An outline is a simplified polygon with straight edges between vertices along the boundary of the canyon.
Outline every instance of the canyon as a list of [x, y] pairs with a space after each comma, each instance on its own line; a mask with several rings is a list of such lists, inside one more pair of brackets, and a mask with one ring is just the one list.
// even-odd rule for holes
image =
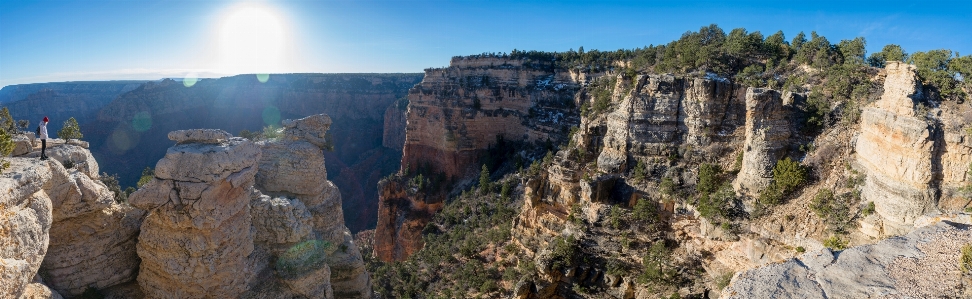
[[0, 235], [6, 245], [2, 253], [2, 296], [14, 298], [41, 296], [52, 298], [90, 296], [92, 292], [111, 298], [234, 297], [296, 296], [311, 298], [371, 298], [370, 279], [357, 246], [343, 220], [341, 193], [323, 174], [327, 172], [324, 163], [324, 139], [332, 121], [328, 116], [322, 114], [284, 122], [280, 138], [254, 142], [214, 128], [171, 131], [167, 137], [176, 143], [156, 165], [153, 178], [124, 202], [101, 181], [98, 164], [82, 141], [53, 139], [50, 143], [50, 160], [39, 160], [39, 148], [8, 159], [10, 166], [0, 177], [5, 187]]

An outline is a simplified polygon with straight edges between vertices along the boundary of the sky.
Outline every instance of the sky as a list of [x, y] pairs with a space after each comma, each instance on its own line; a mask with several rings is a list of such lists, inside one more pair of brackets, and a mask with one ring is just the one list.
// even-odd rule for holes
[[361, 73], [422, 72], [425, 68], [447, 66], [452, 56], [519, 50], [565, 51], [582, 47], [586, 49], [612, 50], [663, 44], [679, 38], [682, 33], [715, 23], [727, 31], [741, 27], [768, 35], [782, 29], [788, 41], [798, 33], [816, 31], [832, 42], [864, 36], [869, 54], [892, 42], [910, 52], [947, 48], [965, 55], [972, 54], [972, 1], [592, 1], [300, 1], [102, 0], [70, 1], [0, 0], [0, 86], [42, 82], [215, 77], [246, 73]]

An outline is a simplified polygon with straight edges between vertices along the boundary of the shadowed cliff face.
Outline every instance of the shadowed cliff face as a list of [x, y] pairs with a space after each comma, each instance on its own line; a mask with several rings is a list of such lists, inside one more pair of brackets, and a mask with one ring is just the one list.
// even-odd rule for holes
[[67, 82], [27, 84], [7, 86], [0, 90], [0, 103], [9, 108], [12, 116], [16, 119], [25, 119], [31, 121], [31, 127], [35, 127], [44, 116], [49, 116], [51, 120], [49, 130], [53, 135], [60, 129], [63, 121], [73, 116], [81, 123], [85, 123], [95, 119], [99, 110], [120, 95], [138, 87], [147, 81], [104, 81], [102, 82]]
[[325, 153], [328, 167], [331, 171], [327, 178], [335, 181], [342, 193], [349, 229], [356, 231], [374, 226], [377, 213], [377, 193], [375, 188], [380, 178], [398, 169], [400, 152], [382, 147], [385, 108], [406, 94], [407, 89], [419, 81], [421, 76], [414, 74], [287, 74], [270, 76], [267, 82], [261, 84], [253, 74], [215, 79], [204, 79], [189, 87], [180, 82], [169, 80], [148, 83], [120, 96], [99, 112], [96, 120], [80, 125], [86, 140], [90, 141], [93, 155], [101, 161], [113, 161], [104, 165], [102, 171], [112, 174], [117, 173], [122, 185], [134, 185], [143, 169], [164, 156], [168, 145], [165, 134], [174, 130], [197, 128], [217, 128], [236, 134], [242, 130], [258, 131], [266, 125], [279, 124], [282, 119], [297, 119], [311, 114], [326, 113], [332, 116], [333, 122], [330, 132], [335, 151]]

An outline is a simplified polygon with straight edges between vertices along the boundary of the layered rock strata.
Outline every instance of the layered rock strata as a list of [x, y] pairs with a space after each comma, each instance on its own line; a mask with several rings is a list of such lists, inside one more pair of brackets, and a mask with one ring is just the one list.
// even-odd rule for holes
[[774, 90], [757, 88], [749, 88], [745, 95], [746, 107], [745, 140], [741, 168], [733, 184], [737, 192], [755, 196], [771, 183], [773, 175], [773, 169], [776, 164], [786, 153], [792, 125], [790, 107], [784, 104], [780, 93]]
[[972, 242], [972, 231], [966, 226], [940, 222], [934, 225], [918, 229], [905, 236], [887, 239], [875, 244], [855, 247], [836, 253], [825, 248], [819, 251], [805, 254], [798, 259], [789, 259], [781, 263], [764, 266], [737, 274], [719, 298], [872, 298], [876, 297], [905, 298], [954, 298], [972, 296], [972, 291], [959, 268], [959, 256], [963, 245]]
[[495, 58], [454, 57], [448, 68], [428, 69], [422, 82], [409, 90], [406, 132], [402, 166], [413, 170], [424, 167], [442, 172], [448, 177], [461, 177], [478, 172], [480, 155], [501, 135], [505, 140], [530, 142], [550, 140], [557, 141], [563, 138], [565, 132], [563, 128], [579, 121], [573, 101], [575, 92], [580, 88], [571, 78], [569, 73], [536, 66], [527, 60]]
[[938, 191], [936, 186], [941, 179], [939, 142], [935, 127], [928, 122], [925, 115], [919, 115], [918, 107], [923, 96], [921, 86], [914, 66], [897, 62], [890, 62], [885, 69], [887, 75], [881, 99], [864, 108], [861, 117], [861, 133], [856, 142], [857, 161], [868, 175], [861, 193], [864, 201], [874, 201], [876, 214], [865, 221], [865, 232], [874, 236], [903, 234], [911, 230], [915, 219], [924, 214], [934, 211], [936, 207]]
[[[417, 173], [424, 171], [426, 177], [441, 177], [450, 181], [464, 180], [478, 173], [482, 164], [480, 160], [489, 148], [500, 139], [516, 143], [550, 142], [558, 143], [566, 137], [569, 127], [579, 122], [574, 95], [580, 87], [568, 72], [554, 68], [551, 62], [489, 57], [454, 57], [447, 68], [427, 69], [423, 81], [409, 90], [402, 164], [403, 173]], [[379, 197], [378, 222], [374, 247], [376, 256], [385, 261], [403, 260], [422, 247], [421, 230], [442, 205], [446, 190], [422, 192], [407, 192], [404, 180], [396, 183], [383, 182], [379, 184]]]
[[[181, 143], [168, 149], [166, 156], [156, 164], [155, 178], [129, 197], [132, 204], [148, 212], [140, 231], [137, 252], [142, 261], [137, 281], [148, 298], [237, 297], [247, 290], [255, 271], [253, 263], [249, 257], [253, 250], [254, 232], [251, 228], [250, 193], [261, 155], [260, 147], [247, 140], [240, 138], [214, 139], [183, 138], [187, 136], [203, 135], [201, 132], [184, 132], [176, 131], [169, 134], [171, 140]], [[214, 134], [225, 137], [229, 134]]]
[[328, 146], [325, 137], [332, 120], [326, 115], [320, 114], [293, 121], [284, 121], [283, 136], [277, 140], [263, 141], [259, 143], [263, 153], [256, 176], [256, 188], [276, 198], [265, 197], [254, 201], [255, 210], [267, 211], [266, 205], [272, 206], [271, 213], [260, 213], [268, 216], [256, 221], [258, 241], [277, 245], [276, 255], [284, 254], [280, 247], [292, 250], [297, 246], [309, 246], [307, 242], [323, 241], [327, 243], [327, 266], [315, 268], [314, 273], [284, 280], [298, 293], [307, 296], [314, 294], [324, 294], [322, 285], [310, 283], [317, 282], [326, 275], [327, 289], [339, 298], [371, 298], [370, 278], [365, 270], [363, 260], [343, 219], [341, 196], [334, 184], [327, 180], [327, 171], [324, 164], [323, 149]]
[[[627, 86], [632, 79], [619, 74], [614, 97], [620, 100], [617, 107], [607, 118], [607, 132], [603, 138], [604, 146], [597, 159], [598, 168], [606, 172], [615, 172], [629, 169], [633, 165], [629, 165], [629, 157], [662, 157], [671, 155], [680, 143], [696, 146], [708, 146], [723, 129], [733, 129], [736, 119], [729, 111], [735, 86], [727, 81], [714, 78], [683, 78], [670, 75], [653, 75], [639, 75], [632, 86]], [[619, 91], [632, 90], [627, 94], [619, 94]]]

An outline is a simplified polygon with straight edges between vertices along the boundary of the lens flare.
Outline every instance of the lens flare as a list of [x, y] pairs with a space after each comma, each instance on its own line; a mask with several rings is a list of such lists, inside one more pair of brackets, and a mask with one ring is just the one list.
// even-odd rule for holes
[[143, 111], [136, 114], [133, 118], [132, 123], [132, 127], [135, 131], [140, 132], [144, 132], [148, 130], [152, 127], [152, 119], [151, 114], [145, 111]]
[[188, 88], [193, 86], [199, 81], [198, 76], [198, 74], [194, 73], [189, 73], [183, 79], [183, 85]]
[[268, 106], [262, 111], [262, 116], [263, 120], [266, 125], [279, 125], [280, 121], [280, 112], [278, 108], [273, 106]]
[[266, 83], [269, 79], [270, 75], [268, 74], [257, 74], [256, 76], [258, 81], [261, 83]]

